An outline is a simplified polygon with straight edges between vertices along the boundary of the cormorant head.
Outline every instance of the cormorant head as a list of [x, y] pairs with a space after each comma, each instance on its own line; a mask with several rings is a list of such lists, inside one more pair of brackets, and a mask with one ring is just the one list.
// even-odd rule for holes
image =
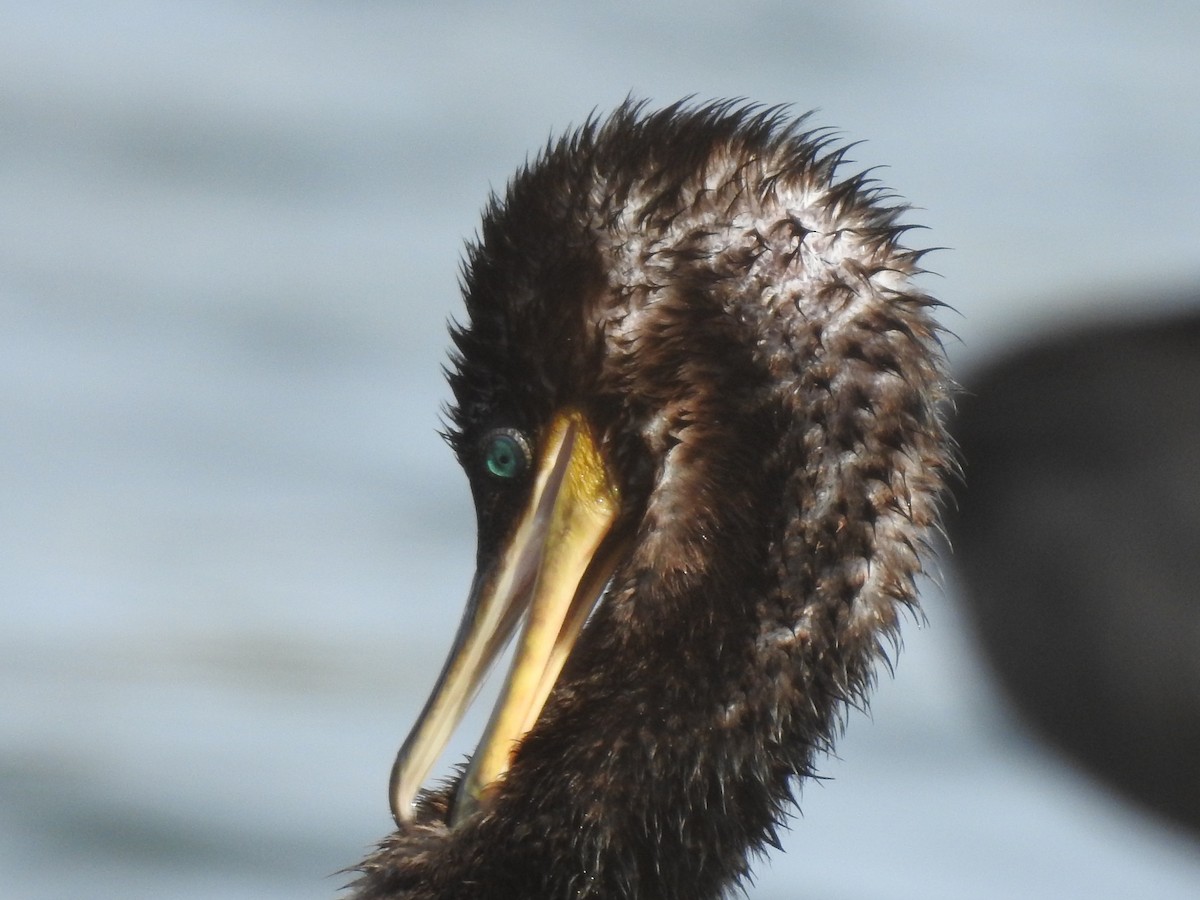
[[[865, 174], [838, 180], [842, 153], [827, 132], [805, 132], [780, 111], [727, 103], [650, 111], [629, 102], [607, 119], [592, 119], [524, 167], [488, 207], [463, 271], [466, 321], [454, 330], [450, 440], [473, 490], [478, 515], [478, 569], [458, 636], [434, 693], [398, 758], [392, 779], [393, 812], [402, 833], [447, 834], [489, 816], [504, 793], [537, 794], [537, 778], [545, 797], [523, 801], [536, 815], [557, 796], [551, 782], [603, 791], [620, 748], [640, 741], [654, 763], [669, 758], [662, 731], [676, 728], [686, 737], [676, 769], [706, 770], [705, 742], [744, 741], [746, 753], [775, 753], [754, 780], [770, 797], [746, 824], [744, 842], [768, 840], [787, 778], [809, 770], [812, 750], [826, 745], [844, 703], [865, 691], [881, 642], [894, 632], [897, 610], [912, 602], [927, 533], [937, 522], [937, 497], [949, 461], [938, 406], [946, 395], [933, 307], [936, 303], [912, 283], [921, 256], [901, 245], [903, 207], [894, 205]], [[454, 790], [417, 794], [483, 674], [513, 632], [520, 630], [517, 654], [485, 736]], [[603, 801], [570, 813], [580, 834]], [[742, 743], [714, 752], [732, 765]], [[646, 790], [666, 790], [646, 775]]]

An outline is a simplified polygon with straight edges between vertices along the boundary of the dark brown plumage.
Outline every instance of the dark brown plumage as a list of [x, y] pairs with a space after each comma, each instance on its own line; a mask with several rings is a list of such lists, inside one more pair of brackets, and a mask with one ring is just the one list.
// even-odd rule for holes
[[[652, 112], [632, 103], [552, 144], [489, 205], [465, 265], [466, 324], [454, 333], [452, 444], [470, 480], [478, 512], [478, 575], [451, 664], [398, 762], [392, 789], [398, 828], [361, 866], [358, 898], [701, 898], [721, 895], [747, 874], [748, 855], [776, 842], [796, 778], [806, 776], [838, 730], [847, 705], [861, 702], [904, 608], [910, 608], [950, 462], [939, 407], [946, 395], [933, 299], [912, 284], [920, 255], [901, 246], [900, 207], [864, 175], [838, 180], [841, 155], [825, 132], [803, 132], [782, 113], [725, 103]], [[535, 652], [531, 670], [550, 695], [501, 701], [521, 727], [498, 724], [477, 752], [468, 784], [413, 794], [480, 662], [461, 662], [550, 592], [569, 599], [564, 625], [546, 632], [568, 654], [560, 675]], [[582, 561], [558, 548], [584, 531]]]

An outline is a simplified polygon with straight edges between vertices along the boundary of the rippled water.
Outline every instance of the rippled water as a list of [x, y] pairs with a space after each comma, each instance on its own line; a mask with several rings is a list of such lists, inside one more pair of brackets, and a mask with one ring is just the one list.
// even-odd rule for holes
[[[0, 485], [0, 874], [6, 895], [25, 897], [330, 897], [345, 877], [336, 875], [389, 827], [384, 791], [391, 757], [442, 660], [471, 574], [474, 523], [465, 486], [437, 436], [445, 319], [456, 312], [455, 264], [484, 198], [547, 134], [625, 96], [739, 95], [821, 109], [816, 121], [843, 127], [860, 165], [890, 164], [882, 178], [921, 205], [931, 243], [955, 248], [934, 258], [937, 292], [959, 309], [957, 362], [968, 361], [1043, 323], [1118, 302], [1125, 288], [1195, 279], [1200, 238], [1200, 66], [1193, 51], [1200, 15], [1193, 3], [1163, 4], [1153, 17], [1131, 4], [991, 4], [987, 13], [934, 2], [901, 5], [669, 4], [563, 12], [533, 6], [305, 3], [0, 4]], [[787, 851], [762, 866], [755, 897], [1196, 897], [1200, 890], [1197, 846], [1118, 803], [1023, 736], [988, 685], [953, 605], [931, 590], [928, 629], [909, 628], [897, 678], [882, 683], [871, 719], [857, 714], [824, 783], [807, 786]], [[447, 758], [469, 751], [468, 731]]]

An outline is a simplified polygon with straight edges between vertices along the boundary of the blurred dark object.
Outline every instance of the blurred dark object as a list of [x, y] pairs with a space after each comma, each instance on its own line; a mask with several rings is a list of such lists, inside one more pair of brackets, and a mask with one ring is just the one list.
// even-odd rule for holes
[[1200, 310], [1150, 323], [1114, 323], [1055, 337], [1012, 354], [966, 377], [955, 428], [966, 465], [966, 488], [949, 526], [980, 641], [1007, 691], [1033, 725], [1073, 758], [1130, 796], [1200, 833]]

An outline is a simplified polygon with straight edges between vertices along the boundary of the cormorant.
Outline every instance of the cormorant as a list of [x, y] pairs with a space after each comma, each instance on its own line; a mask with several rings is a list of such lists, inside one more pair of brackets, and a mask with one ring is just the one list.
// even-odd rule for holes
[[969, 486], [948, 523], [962, 577], [962, 596], [976, 623], [976, 634], [1008, 696], [1041, 735], [1124, 794], [1200, 834], [1200, 466], [1200, 294], [1194, 291], [1175, 298], [1146, 291], [1138, 299], [1159, 310], [1047, 332], [968, 373], [952, 426], [969, 466]]
[[[454, 327], [449, 440], [470, 481], [478, 517], [477, 571], [459, 633], [438, 684], [396, 761], [391, 788], [396, 829], [359, 868], [356, 898], [701, 898], [721, 896], [748, 874], [748, 856], [775, 844], [795, 785], [830, 747], [849, 705], [864, 703], [875, 665], [897, 641], [898, 617], [916, 606], [916, 587], [939, 516], [939, 492], [954, 464], [941, 417], [948, 391], [933, 298], [914, 283], [922, 253], [903, 246], [905, 210], [866, 173], [842, 177], [834, 137], [774, 110], [732, 102], [676, 105], [657, 111], [629, 102], [552, 143], [491, 200], [463, 265], [466, 324]], [[431, 791], [420, 786], [491, 660], [519, 625], [518, 650], [485, 735], [462, 775]]]

